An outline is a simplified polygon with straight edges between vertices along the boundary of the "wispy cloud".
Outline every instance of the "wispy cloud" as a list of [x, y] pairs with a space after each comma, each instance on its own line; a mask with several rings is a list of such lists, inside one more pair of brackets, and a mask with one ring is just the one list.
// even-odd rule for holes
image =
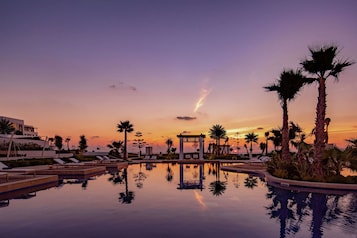
[[211, 92], [211, 90], [210, 89], [202, 88], [200, 94], [200, 96], [195, 105], [194, 112], [197, 112], [199, 108], [203, 106], [206, 98]]
[[120, 83], [116, 84], [109, 85], [109, 88], [115, 90], [124, 90], [133, 91], [137, 91], [137, 88], [134, 86], [128, 84], [124, 82], [118, 82]]
[[181, 120], [187, 120], [185, 121], [195, 120], [196, 118], [197, 117], [187, 116], [177, 116], [176, 119]]

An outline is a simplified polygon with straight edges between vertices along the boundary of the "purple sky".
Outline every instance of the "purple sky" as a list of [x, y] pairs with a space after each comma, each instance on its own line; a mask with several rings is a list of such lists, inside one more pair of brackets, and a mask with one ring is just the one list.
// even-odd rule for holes
[[[299, 63], [309, 55], [308, 47], [334, 43], [341, 47], [341, 57], [357, 61], [357, 1], [220, 1], [75, 1], [11, 1], [1, 0], [0, 5], [0, 96], [0, 115], [24, 119], [26, 123], [35, 125], [43, 136], [70, 136], [75, 144], [80, 135], [85, 134], [93, 146], [103, 145], [123, 137], [116, 132], [116, 124], [121, 120], [131, 120], [136, 130], [143, 132], [145, 139], [155, 145], [184, 131], [195, 133], [206, 133], [213, 124], [221, 124], [231, 133], [240, 132], [242, 136], [248, 132], [261, 133], [281, 125], [281, 110], [275, 93], [265, 93], [263, 87], [274, 82], [283, 69], [299, 67]], [[328, 116], [332, 118], [331, 128], [336, 140], [357, 137], [357, 107], [356, 84], [357, 68], [355, 64], [340, 75], [340, 83], [328, 80]], [[290, 119], [298, 123], [309, 133], [314, 124], [317, 90], [315, 85], [304, 89], [296, 100], [290, 104]], [[204, 93], [205, 97], [197, 111], [194, 111], [196, 103]], [[191, 117], [195, 120], [177, 120], [181, 118]]]

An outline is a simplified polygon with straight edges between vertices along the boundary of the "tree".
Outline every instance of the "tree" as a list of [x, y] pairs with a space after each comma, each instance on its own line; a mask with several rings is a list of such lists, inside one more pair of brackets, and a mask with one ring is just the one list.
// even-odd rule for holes
[[268, 92], [273, 92], [273, 91], [277, 92], [278, 97], [280, 101], [283, 112], [282, 133], [282, 158], [286, 160], [290, 158], [289, 147], [289, 139], [288, 116], [288, 102], [294, 99], [300, 90], [308, 81], [302, 74], [301, 70], [294, 71], [292, 70], [284, 70], [280, 75], [280, 77], [277, 83], [264, 87]]
[[54, 140], [56, 141], [54, 142], [56, 147], [60, 150], [62, 150], [63, 144], [63, 138], [61, 136], [57, 135], [55, 135]]
[[120, 150], [123, 146], [124, 142], [119, 140], [120, 141], [113, 141], [112, 144], [108, 144], [107, 147], [111, 149], [109, 153], [109, 154], [114, 155], [120, 157]]
[[269, 154], [268, 153], [268, 141], [270, 137], [270, 132], [269, 131], [265, 132], [264, 136], [265, 134], [266, 143], [265, 141], [266, 146], [265, 151], [265, 155]]
[[88, 146], [87, 145], [87, 138], [86, 140], [85, 135], [81, 135], [80, 138], [79, 145], [79, 149], [81, 152], [85, 151]]
[[263, 142], [262, 141], [259, 145], [260, 148], [262, 152], [261, 154], [263, 155], [265, 150], [266, 150], [267, 144]]
[[171, 153], [171, 149], [173, 145], [173, 140], [170, 138], [168, 138], [165, 142], [165, 143], [167, 146], [167, 154], [169, 155]]
[[273, 141], [274, 149], [276, 151], [278, 151], [278, 147], [282, 145], [282, 135], [280, 127], [279, 129], [273, 129], [272, 128], [271, 133], [274, 135], [268, 138]]
[[6, 119], [2, 118], [0, 121], [0, 134], [9, 134], [15, 131], [15, 129], [13, 125], [13, 123]]
[[258, 135], [253, 132], [251, 133], [249, 133], [245, 135], [245, 139], [246, 143], [250, 144], [250, 156], [252, 156], [252, 150], [253, 152], [252, 144], [255, 143], [257, 144], [258, 142]]
[[120, 121], [119, 125], [118, 123], [117, 126], [118, 130], [117, 131], [121, 133], [124, 132], [124, 159], [127, 159], [127, 133], [130, 133], [134, 131], [133, 124], [132, 124], [127, 120], [125, 121]]
[[65, 141], [67, 145], [67, 149], [69, 152], [69, 141], [71, 140], [68, 136], [65, 140]]
[[336, 59], [339, 50], [337, 46], [333, 45], [329, 45], [318, 48], [309, 48], [310, 54], [310, 59], [305, 59], [301, 64], [305, 72], [315, 77], [310, 81], [318, 83], [318, 100], [316, 108], [316, 112], [315, 129], [316, 127], [314, 146], [314, 160], [316, 168], [315, 168], [318, 175], [324, 177], [322, 165], [323, 156], [323, 152], [325, 148], [325, 131], [324, 131], [326, 111], [326, 80], [330, 77], [334, 77], [337, 81], [339, 75], [346, 67], [351, 66], [354, 62], [346, 60], [342, 60]]
[[217, 125], [213, 125], [212, 128], [210, 128], [209, 134], [211, 138], [216, 140], [216, 155], [219, 155], [220, 147], [220, 140], [224, 138], [226, 138], [226, 131], [222, 125], [216, 124]]

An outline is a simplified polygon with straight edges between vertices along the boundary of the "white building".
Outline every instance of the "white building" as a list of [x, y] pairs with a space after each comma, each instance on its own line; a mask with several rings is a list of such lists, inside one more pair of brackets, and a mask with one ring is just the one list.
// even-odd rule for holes
[[31, 136], [38, 136], [38, 134], [34, 126], [28, 125], [26, 125], [22, 119], [10, 118], [11, 117], [0, 116], [0, 120], [3, 119], [7, 120], [12, 123], [12, 125], [15, 129], [15, 131], [18, 131], [22, 133], [22, 135]]

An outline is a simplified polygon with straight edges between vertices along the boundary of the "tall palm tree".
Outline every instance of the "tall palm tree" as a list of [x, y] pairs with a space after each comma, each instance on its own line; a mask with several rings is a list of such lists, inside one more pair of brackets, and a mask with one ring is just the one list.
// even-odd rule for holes
[[216, 124], [217, 125], [213, 125], [212, 128], [210, 128], [209, 134], [211, 138], [216, 140], [216, 155], [219, 155], [220, 147], [220, 140], [226, 138], [226, 131], [222, 125]]
[[10, 134], [10, 133], [15, 131], [15, 128], [13, 126], [13, 122], [12, 124], [9, 120], [2, 118], [0, 121], [0, 134]]
[[307, 83], [307, 79], [303, 76], [301, 70], [294, 71], [292, 70], [284, 70], [280, 75], [280, 77], [277, 83], [264, 87], [268, 92], [273, 92], [273, 91], [277, 92], [279, 100], [280, 100], [283, 111], [282, 134], [282, 159], [289, 159], [290, 156], [289, 151], [289, 139], [288, 116], [288, 102], [294, 99], [298, 93], [305, 83]]
[[134, 131], [133, 124], [132, 124], [127, 120], [125, 121], [120, 121], [119, 125], [118, 123], [117, 126], [118, 130], [117, 131], [121, 133], [124, 132], [124, 159], [127, 159], [127, 133], [130, 133]]
[[318, 175], [323, 176], [322, 162], [323, 158], [323, 152], [325, 148], [325, 134], [324, 130], [326, 110], [326, 81], [330, 76], [338, 80], [339, 75], [346, 67], [351, 66], [354, 62], [346, 60], [340, 60], [336, 59], [339, 50], [337, 46], [333, 45], [329, 45], [314, 49], [314, 48], [309, 47], [310, 54], [311, 59], [305, 59], [301, 64], [305, 72], [315, 77], [311, 80], [318, 83], [318, 100], [316, 108], [316, 112], [315, 129], [316, 127], [314, 146], [314, 159], [316, 163], [316, 168]]
[[252, 144], [255, 143], [257, 144], [258, 142], [258, 135], [253, 132], [251, 133], [249, 133], [245, 135], [245, 139], [246, 143], [250, 144], [250, 156], [252, 156]]

